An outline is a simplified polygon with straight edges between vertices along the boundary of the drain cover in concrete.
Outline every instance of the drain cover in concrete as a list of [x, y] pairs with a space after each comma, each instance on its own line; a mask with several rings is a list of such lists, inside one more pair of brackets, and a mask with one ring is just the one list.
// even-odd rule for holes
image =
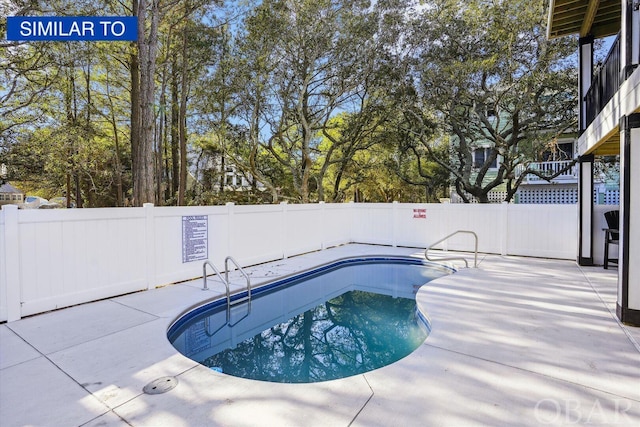
[[173, 377], [162, 377], [155, 380], [148, 384], [143, 388], [143, 392], [147, 394], [161, 394], [171, 390], [177, 386], [178, 382], [177, 378]]

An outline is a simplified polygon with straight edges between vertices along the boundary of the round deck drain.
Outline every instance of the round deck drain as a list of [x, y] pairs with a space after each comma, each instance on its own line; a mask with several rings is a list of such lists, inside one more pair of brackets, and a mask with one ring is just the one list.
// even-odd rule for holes
[[177, 378], [173, 377], [162, 377], [153, 381], [148, 384], [143, 388], [143, 392], [147, 394], [161, 394], [171, 390], [177, 386], [178, 382]]

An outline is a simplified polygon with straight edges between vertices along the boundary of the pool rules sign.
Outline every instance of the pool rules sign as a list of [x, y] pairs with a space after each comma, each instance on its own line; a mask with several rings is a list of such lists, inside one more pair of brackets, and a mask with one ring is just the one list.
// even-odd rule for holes
[[204, 215], [196, 216], [182, 216], [182, 262], [185, 263], [201, 260], [206, 260], [208, 257], [208, 216]]

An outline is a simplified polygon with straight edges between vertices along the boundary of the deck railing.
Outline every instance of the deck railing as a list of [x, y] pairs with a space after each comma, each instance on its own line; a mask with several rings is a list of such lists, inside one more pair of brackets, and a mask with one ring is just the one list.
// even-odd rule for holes
[[584, 98], [586, 111], [586, 122], [583, 130], [587, 128], [619, 89], [621, 84], [620, 34], [618, 34], [610, 49], [605, 61], [598, 67], [593, 77], [592, 84]]
[[[571, 162], [569, 159], [564, 161], [533, 162], [529, 164], [529, 168], [538, 171], [547, 176], [552, 176], [568, 166]], [[551, 180], [551, 182], [570, 182], [577, 181], [577, 169], [575, 165], [574, 166], [566, 170], [556, 177]], [[523, 181], [526, 183], [541, 183], [546, 182], [546, 180], [536, 175], [528, 174]], [[516, 175], [522, 174], [525, 169], [524, 165], [520, 165], [516, 170]]]

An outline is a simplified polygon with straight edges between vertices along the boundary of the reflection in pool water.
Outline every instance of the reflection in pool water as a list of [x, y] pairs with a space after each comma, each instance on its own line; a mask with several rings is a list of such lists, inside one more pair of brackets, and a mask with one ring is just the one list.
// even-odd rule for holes
[[362, 291], [349, 291], [285, 322], [276, 325], [242, 342], [234, 349], [228, 349], [204, 360], [202, 364], [232, 375], [246, 378], [276, 382], [301, 383], [323, 381], [349, 376], [369, 371], [399, 360], [409, 354], [427, 338], [427, 329], [419, 325], [415, 310], [415, 299], [399, 298]]

